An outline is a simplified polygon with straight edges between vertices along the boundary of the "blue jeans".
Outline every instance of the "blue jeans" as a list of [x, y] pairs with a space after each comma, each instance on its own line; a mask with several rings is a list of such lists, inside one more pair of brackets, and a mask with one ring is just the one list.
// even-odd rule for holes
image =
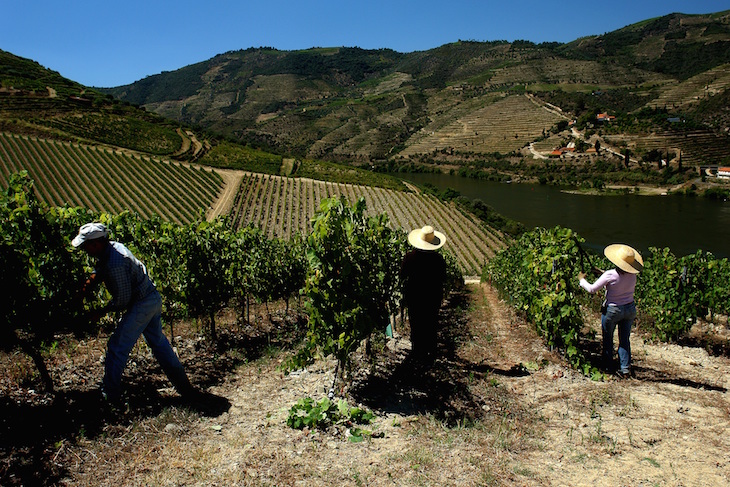
[[105, 363], [105, 372], [102, 385], [104, 394], [111, 401], [120, 400], [122, 391], [121, 383], [123, 373], [131, 351], [142, 334], [158, 362], [167, 376], [179, 392], [186, 392], [190, 385], [183, 367], [162, 330], [161, 321], [161, 298], [158, 292], [154, 291], [146, 297], [134, 303], [123, 315], [108, 342]]
[[624, 305], [616, 305], [612, 304], [608, 305], [607, 309], [601, 320], [603, 345], [602, 352], [604, 363], [608, 366], [613, 363], [614, 352], [613, 351], [613, 336], [615, 328], [618, 327], [619, 344], [618, 351], [620, 370], [627, 373], [630, 371], [631, 361], [630, 338], [631, 327], [636, 316], [636, 307], [634, 302]]

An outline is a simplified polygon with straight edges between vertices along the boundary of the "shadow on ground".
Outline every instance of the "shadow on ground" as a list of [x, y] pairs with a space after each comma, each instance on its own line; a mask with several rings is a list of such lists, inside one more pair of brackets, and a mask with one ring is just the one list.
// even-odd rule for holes
[[[392, 355], [374, 372], [354, 384], [350, 392], [355, 399], [370, 408], [387, 413], [396, 413], [404, 415], [429, 414], [448, 425], [467, 424], [481, 419], [487, 410], [491, 410], [493, 401], [504, 402], [504, 397], [495, 395], [487, 397], [471, 385], [487, 376], [525, 376], [530, 374], [522, 366], [506, 370], [496, 368], [484, 363], [474, 363], [461, 359], [457, 353], [459, 344], [471, 339], [468, 328], [467, 313], [470, 298], [467, 290], [463, 289], [452, 293], [441, 308], [438, 352], [433, 363], [424, 363], [414, 359], [406, 352]], [[497, 404], [496, 410], [509, 411], [509, 407], [504, 404]]]
[[125, 373], [125, 405], [113, 409], [104, 401], [96, 385], [100, 382], [104, 366], [100, 364], [92, 370], [93, 377], [79, 378], [80, 370], [51, 370], [58, 383], [63, 383], [54, 394], [38, 392], [20, 388], [12, 395], [0, 395], [0, 485], [4, 487], [27, 485], [57, 485], [68, 473], [61, 463], [54, 461], [64, 443], [73, 443], [80, 437], [91, 439], [104, 435], [109, 428], [126, 427], [145, 418], [154, 417], [166, 410], [180, 408], [203, 416], [214, 417], [226, 412], [231, 405], [228, 399], [205, 391], [210, 387], [220, 384], [240, 364], [258, 359], [273, 348], [287, 348], [301, 338], [302, 316], [287, 316], [263, 332], [248, 326], [235, 331], [221, 330], [215, 342], [206, 339], [192, 338], [181, 356], [192, 383], [201, 390], [201, 394], [185, 399], [173, 392], [170, 384], [155, 361], [137, 357], [129, 363]]

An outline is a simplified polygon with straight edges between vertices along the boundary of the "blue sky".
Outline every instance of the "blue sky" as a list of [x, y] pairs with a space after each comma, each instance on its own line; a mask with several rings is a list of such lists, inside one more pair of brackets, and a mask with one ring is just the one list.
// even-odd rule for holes
[[730, 9], [730, 0], [613, 0], [604, 2], [531, 0], [512, 1], [460, 0], [376, 0], [353, 2], [345, 0], [240, 0], [178, 1], [158, 0], [96, 1], [0, 0], [0, 49], [34, 60], [68, 78], [88, 86], [111, 87], [131, 83], [145, 77], [205, 60], [227, 51], [263, 46], [286, 50], [339, 46], [358, 47], [369, 49], [388, 48], [401, 52], [425, 50], [462, 39], [482, 41], [526, 39], [535, 42], [553, 41], [568, 42], [583, 36], [602, 34], [639, 21], [672, 13], [711, 13]]

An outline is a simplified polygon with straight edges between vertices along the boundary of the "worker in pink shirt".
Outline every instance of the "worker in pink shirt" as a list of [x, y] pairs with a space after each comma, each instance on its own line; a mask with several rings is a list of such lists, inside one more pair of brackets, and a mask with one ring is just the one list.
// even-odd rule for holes
[[605, 288], [606, 292], [602, 310], [601, 324], [602, 328], [602, 356], [605, 368], [609, 370], [614, 370], [613, 333], [618, 327], [619, 344], [618, 351], [619, 361], [618, 376], [623, 378], [631, 376], [631, 362], [630, 333], [636, 314], [636, 308], [634, 300], [634, 293], [638, 274], [643, 268], [643, 260], [639, 252], [627, 245], [621, 244], [611, 244], [604, 249], [604, 254], [617, 268], [605, 271], [592, 285], [587, 281], [585, 272], [579, 273], [580, 286], [591, 293]]

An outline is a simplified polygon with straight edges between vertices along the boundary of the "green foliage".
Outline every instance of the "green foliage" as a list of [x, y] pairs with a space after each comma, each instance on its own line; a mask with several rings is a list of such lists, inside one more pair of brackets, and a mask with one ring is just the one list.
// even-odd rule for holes
[[701, 251], [679, 258], [668, 249], [650, 248], [651, 256], [646, 260], [637, 289], [637, 299], [640, 305], [653, 319], [650, 328], [655, 338], [664, 341], [675, 340], [686, 334], [694, 323], [697, 317], [706, 317], [708, 313], [718, 313], [727, 314], [730, 309], [730, 291], [728, 284], [730, 277], [730, 268], [727, 259], [717, 259], [711, 254]]
[[376, 416], [367, 409], [349, 406], [346, 401], [341, 399], [333, 401], [326, 397], [316, 402], [309, 396], [300, 400], [290, 408], [286, 424], [293, 429], [326, 429], [333, 425], [344, 425], [350, 427], [348, 439], [352, 442], [360, 442], [366, 437], [373, 437], [372, 432], [360, 428], [353, 425], [368, 425]]
[[[8, 189], [0, 196], [0, 260], [8, 287], [0, 296], [3, 302], [0, 307], [4, 333], [20, 330], [34, 334], [39, 342], [59, 329], [71, 325], [83, 312], [83, 303], [78, 299], [73, 284], [80, 285], [85, 277], [82, 260], [69, 249], [69, 237], [62, 232], [61, 219], [78, 221], [84, 210], [59, 209], [52, 211], [37, 200], [33, 191], [33, 183], [24, 172], [11, 177]], [[0, 340], [4, 345], [11, 346], [15, 341]]]
[[404, 232], [391, 229], [384, 214], [368, 218], [364, 215], [365, 201], [361, 198], [351, 206], [343, 199], [324, 199], [313, 221], [313, 229], [307, 240], [307, 254], [309, 265], [304, 291], [308, 298], [307, 307], [309, 318], [306, 345], [289, 364], [290, 368], [300, 367], [312, 361], [317, 353], [336, 356], [340, 372], [345, 373], [349, 364], [349, 357], [361, 341], [377, 330], [384, 332], [390, 316], [398, 307], [400, 283], [398, 271], [407, 244]]
[[130, 102], [142, 105], [143, 104], [159, 102], [169, 99], [179, 99], [194, 95], [205, 85], [202, 77], [209, 69], [209, 63], [196, 63], [179, 70], [149, 76], [130, 85], [102, 90], [102, 91], [118, 95], [125, 92], [124, 98]]
[[25, 172], [11, 176], [8, 189], [0, 195], [0, 267], [4, 274], [3, 279], [6, 283], [0, 295], [0, 348], [8, 350], [20, 347], [32, 357], [40, 373], [46, 389], [53, 390], [53, 384], [40, 352], [46, 344], [51, 343], [54, 333], [63, 330], [83, 331], [75, 327], [85, 311], [83, 302], [78, 292], [85, 276], [83, 264], [79, 256], [69, 250], [69, 239], [63, 232], [58, 220], [79, 218], [85, 212], [66, 209], [50, 210], [36, 199], [33, 190], [33, 184]]
[[208, 320], [212, 337], [216, 337], [214, 313], [224, 307], [233, 294], [231, 282], [227, 277], [233, 263], [232, 259], [236, 255], [230, 251], [232, 235], [228, 222], [224, 218], [219, 218], [210, 222], [202, 221], [189, 225], [183, 229], [181, 243], [181, 255], [185, 263], [185, 293], [189, 309], [197, 316], [205, 316]]
[[18, 136], [7, 133], [0, 133], [0, 153], [6, 154], [1, 157], [5, 170], [0, 172], [0, 186], [6, 187], [9, 176], [8, 171], [27, 170], [34, 180], [38, 198], [50, 205], [82, 205], [92, 210], [117, 212], [127, 208], [136, 210], [146, 216], [157, 214], [177, 222], [188, 222], [196, 219], [200, 209], [208, 209], [223, 185], [221, 176], [216, 172], [158, 160], [87, 145], [62, 143], [49, 139]]
[[35, 91], [46, 94], [48, 85], [54, 88], [59, 96], [61, 101], [69, 95], [79, 95], [85, 88], [81, 85], [64, 78], [57, 72], [45, 68], [34, 61], [16, 56], [0, 49], [0, 87], [12, 87], [19, 90]]
[[711, 42], [700, 42], [684, 43], [672, 42], [667, 43], [661, 57], [650, 68], [663, 73], [675, 76], [683, 80], [722, 64], [730, 62], [730, 51], [727, 41]]
[[578, 292], [576, 278], [579, 269], [575, 265], [580, 261], [577, 235], [570, 229], [557, 227], [549, 230], [540, 228], [525, 234], [516, 242], [502, 251], [490, 261], [485, 269], [482, 279], [491, 282], [500, 292], [501, 296], [518, 309], [524, 312], [550, 347], [560, 349], [572, 364], [590, 376], [599, 376], [597, 369], [589, 364], [580, 346], [580, 336], [583, 322], [580, 310], [581, 296]]
[[107, 144], [157, 155], [171, 155], [180, 149], [182, 142], [180, 135], [176, 133], [175, 127], [161, 122], [160, 118], [154, 117], [154, 121], [147, 120], [132, 113], [107, 113], [102, 111], [80, 114], [76, 112], [64, 117], [58, 116], [47, 120], [41, 119], [39, 123], [78, 137], [84, 139], [90, 139]]
[[[588, 375], [599, 376], [598, 371], [587, 363], [580, 345], [580, 332], [583, 324], [579, 305], [587, 302], [577, 288], [576, 279], [579, 270], [589, 272], [588, 263], [579, 255], [578, 243], [582, 240], [571, 230], [557, 227], [551, 230], [539, 229], [523, 235], [520, 240], [503, 250], [487, 264], [482, 279], [491, 282], [505, 299], [525, 314], [550, 346], [561, 349], [570, 362]], [[675, 340], [687, 333], [697, 318], [720, 314], [727, 315], [730, 311], [730, 264], [727, 259], [717, 259], [711, 254], [702, 251], [680, 258], [673, 255], [669, 249], [650, 248], [650, 254], [644, 260], [644, 267], [639, 277], [635, 295], [638, 307], [650, 320], [646, 323], [655, 338], [664, 341]], [[598, 265], [610, 264], [603, 259]]]
[[326, 161], [305, 159], [300, 163], [298, 168], [294, 174], [298, 177], [305, 177], [325, 181], [344, 183], [359, 184], [389, 189], [404, 190], [405, 187], [402, 181], [394, 177]]
[[218, 143], [197, 162], [210, 166], [228, 169], [237, 169], [268, 174], [279, 174], [280, 169], [282, 162], [282, 156], [269, 153], [259, 150], [222, 141]]
[[[83, 252], [71, 248], [70, 241], [81, 225], [90, 221], [101, 221], [110, 229], [111, 237], [126, 244], [146, 266], [162, 296], [166, 317], [203, 317], [209, 320], [211, 336], [215, 338], [214, 312], [227, 304], [231, 296], [244, 296], [250, 293], [261, 299], [285, 299], [303, 287], [306, 264], [301, 240], [289, 242], [266, 239], [260, 232], [249, 229], [233, 232], [227, 220], [219, 218], [210, 222], [202, 220], [185, 225], [168, 222], [156, 217], [146, 219], [133, 212], [123, 212], [119, 214], [95, 213], [79, 208], [51, 208], [35, 199], [32, 180], [25, 173], [11, 176], [9, 186], [0, 197], [0, 265], [14, 280], [0, 296], [0, 317], [4, 325], [0, 328], [0, 345], [5, 349], [21, 348], [33, 357], [50, 390], [53, 384], [39, 354], [43, 343], [52, 343], [54, 335], [61, 332], [82, 333], [92, 331], [86, 318], [86, 307], [79, 292], [94, 262]], [[105, 297], [102, 286], [97, 299]], [[248, 253], [250, 258], [240, 259]]]

